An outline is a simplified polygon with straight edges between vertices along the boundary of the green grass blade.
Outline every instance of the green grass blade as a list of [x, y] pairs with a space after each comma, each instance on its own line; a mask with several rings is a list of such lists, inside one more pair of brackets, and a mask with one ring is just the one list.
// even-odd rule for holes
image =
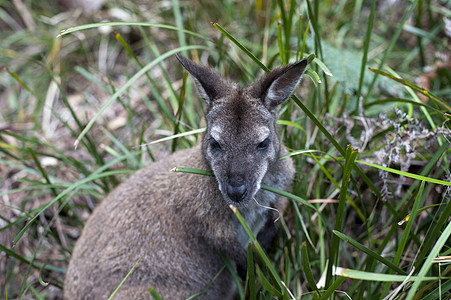
[[[427, 32], [420, 29], [422, 26], [422, 19], [424, 19], [423, 12], [425, 10], [423, 7], [423, 2], [422, 0], [418, 2], [417, 9], [415, 24], [415, 27], [411, 26], [408, 25], [404, 26], [404, 30], [408, 32], [414, 33], [417, 37], [417, 45], [419, 52], [419, 57], [420, 65], [423, 69], [426, 64], [425, 56], [424, 51], [422, 40], [422, 34], [420, 33], [424, 33], [428, 34]], [[435, 39], [435, 36], [431, 36], [430, 39]], [[413, 29], [410, 32], [409, 29]]]
[[[379, 69], [381, 69], [389, 55], [394, 47], [403, 29], [404, 24], [405, 24], [410, 17], [414, 9], [418, 2], [418, 0], [413, 0], [415, 1], [412, 1], [410, 6], [400, 22], [398, 24], [390, 42], [387, 47], [387, 49], [383, 52], [383, 56], [379, 65]], [[365, 97], [362, 103], [366, 103], [367, 100], [370, 95], [375, 83], [377, 79], [377, 74], [375, 74], [369, 86], [367, 95]]]
[[271, 275], [279, 285], [277, 289], [279, 291], [283, 291], [284, 287], [281, 283], [282, 281], [277, 272], [273, 264], [266, 254], [265, 252], [244, 219], [237, 208], [235, 206], [231, 205], [230, 206], [230, 207], [242, 225], [254, 245], [255, 250], [258, 255], [263, 262], [266, 268], [267, 268]]
[[357, 99], [356, 104], [355, 111], [358, 111], [361, 95], [366, 67], [367, 60], [368, 58], [369, 44], [371, 39], [371, 35], [372, 31], [375, 12], [376, 4], [376, 0], [372, 0], [371, 5], [370, 14], [368, 18], [367, 29], [365, 36], [363, 48], [363, 53], [361, 67], [360, 72], [358, 89], [357, 94]]
[[[332, 73], [325, 64], [321, 60], [316, 57], [314, 57], [313, 62], [318, 65], [319, 68], [328, 76], [333, 77], [333, 75]], [[320, 84], [320, 81], [319, 82]]]
[[[186, 300], [190, 300], [195, 299], [200, 296], [204, 294], [209, 287], [215, 282], [220, 275], [226, 268], [225, 264], [217, 273], [214, 277], [203, 290], [195, 294], [190, 296], [191, 297], [186, 298]], [[220, 258], [226, 259], [228, 259], [224, 257], [222, 257]]]
[[320, 27], [318, 23], [318, 15], [319, 5], [318, 1], [314, 1], [313, 5], [316, 7], [312, 7], [311, 1], [306, 1], [308, 15], [312, 25], [314, 36], [315, 48], [315, 52], [317, 52], [321, 58], [324, 58], [322, 49], [321, 36]]
[[303, 127], [299, 124], [289, 121], [285, 120], [284, 120], [278, 120], [276, 123], [279, 125], [289, 126], [297, 128], [302, 131], [305, 131]]
[[437, 101], [438, 102], [448, 110], [448, 112], [451, 112], [451, 106], [434, 94], [429, 91], [414, 84], [401, 78], [396, 77], [384, 71], [372, 68], [368, 68], [374, 73], [382, 75], [398, 82], [413, 89], [414, 90], [426, 96], [433, 101]]
[[119, 89], [110, 97], [102, 107], [96, 114], [89, 122], [82, 131], [77, 138], [74, 144], [75, 147], [77, 147], [80, 141], [86, 134], [90, 129], [99, 117], [111, 104], [115, 100], [126, 90], [140, 77], [146, 73], [155, 66], [162, 61], [170, 57], [183, 50], [198, 49], [209, 49], [204, 46], [194, 45], [192, 46], [180, 47], [169, 51], [163, 54], [159, 57], [142, 68]]
[[[185, 33], [183, 29], [184, 29], [183, 19], [180, 7], [179, 1], [177, 0], [171, 0], [173, 13], [174, 15], [175, 20], [175, 24], [178, 26], [176, 27], [183, 30], [177, 30], [178, 41], [181, 47], [182, 46], [183, 47], [187, 45]], [[187, 56], [187, 51], [183, 49], [182, 54], [186, 56]]]
[[270, 69], [264, 64], [241, 43], [236, 39], [220, 25], [216, 22], [212, 25], [216, 28], [225, 36], [231, 41], [241, 50], [249, 57], [262, 69], [266, 72], [270, 72]]
[[296, 150], [298, 151], [293, 151], [286, 154], [280, 157], [280, 159], [287, 158], [285, 157], [290, 157], [298, 155], [302, 155], [311, 156], [310, 153], [319, 152], [321, 151], [315, 150]]
[[31, 266], [35, 269], [38, 270], [39, 270], [43, 267], [49, 269], [49, 270], [53, 270], [55, 269], [51, 266], [45, 265], [39, 262], [34, 261], [30, 261], [27, 259], [21, 256], [12, 250], [8, 248], [1, 244], [0, 245], [0, 251], [4, 252], [7, 255], [21, 262], [26, 265]]
[[[70, 192], [74, 190], [79, 186], [94, 180], [106, 177], [113, 175], [120, 174], [133, 173], [133, 171], [110, 171], [99, 174], [94, 174], [96, 175], [85, 178], [69, 187], [62, 192], [55, 198], [51, 201], [41, 207], [39, 210], [22, 229], [16, 236], [13, 241], [13, 245], [15, 246], [19, 240], [20, 240], [24, 233], [28, 230], [31, 225], [37, 218], [42, 213], [51, 206], [58, 202], [61, 199]], [[124, 159], [125, 157], [121, 158]]]
[[[416, 214], [418, 214], [423, 211], [427, 210], [434, 207], [445, 205], [445, 203], [437, 203], [439, 204], [434, 204], [426, 206], [421, 208], [416, 211]], [[407, 214], [406, 217], [402, 218], [404, 219], [400, 221], [399, 220], [398, 225], [402, 225], [403, 224], [409, 220], [411, 216], [411, 214]]]
[[305, 242], [301, 245], [300, 249], [301, 253], [301, 260], [304, 273], [306, 277], [308, 283], [311, 289], [319, 294], [319, 291], [314, 278], [313, 275], [312, 271], [310, 267], [310, 261], [307, 250], [307, 246]]
[[235, 282], [236, 288], [237, 289], [236, 292], [238, 294], [238, 298], [240, 299], [244, 299], [244, 295], [241, 284], [241, 280], [239, 276], [236, 271], [236, 267], [231, 263], [229, 258], [225, 256], [221, 255], [221, 257], [224, 262], [225, 266], [231, 275], [234, 282]]
[[[317, 158], [313, 153], [309, 156], [314, 159], [317, 164], [326, 176], [338, 190], [340, 187], [338, 183], [333, 177], [327, 169]], [[352, 206], [356, 211], [363, 222], [366, 222], [366, 218], [362, 211], [361, 210], [352, 199], [348, 196], [347, 195], [347, 200]]]
[[295, 103], [302, 109], [307, 116], [320, 130], [326, 137], [343, 156], [345, 155], [345, 151], [344, 150], [340, 145], [333, 137], [315, 115], [307, 106], [303, 104], [297, 96], [293, 95], [292, 98]]
[[[188, 73], [186, 70], [183, 79], [182, 86], [179, 98], [178, 108], [176, 114], [175, 119], [176, 117], [176, 121], [174, 129], [174, 135], [179, 134], [179, 129], [183, 110], [183, 106], [185, 102], [185, 96], [186, 82], [188, 77]], [[173, 153], [176, 149], [177, 143], [177, 139], [173, 139], [171, 149]]]
[[285, 52], [282, 39], [282, 28], [281, 30], [282, 25], [279, 21], [277, 24], [277, 42], [279, 51], [278, 51], [280, 59], [280, 61], [283, 63], [281, 64], [286, 64]]
[[257, 273], [257, 277], [259, 281], [263, 288], [269, 292], [274, 295], [279, 299], [283, 299], [281, 298], [283, 297], [281, 293], [277, 288], [272, 285], [266, 277], [261, 270], [259, 266], [258, 265], [256, 271]]
[[304, 75], [308, 76], [311, 79], [315, 86], [316, 88], [321, 82], [321, 80], [318, 74], [313, 70], [309, 68], [307, 68], [304, 73]]
[[116, 38], [119, 42], [124, 48], [127, 52], [137, 63], [141, 68], [144, 67], [137, 57], [136, 56], [133, 51], [130, 47], [128, 43], [124, 40], [119, 32], [116, 32], [115, 35]]
[[177, 167], [176, 167], [172, 169], [172, 171], [177, 172], [194, 174], [198, 175], [209, 176], [214, 176], [213, 172], [211, 171], [204, 170], [191, 168]]
[[[122, 37], [119, 33], [116, 33], [115, 36], [116, 38], [120, 43], [126, 50], [127, 52], [133, 59], [141, 69], [145, 66], [141, 63], [128, 44]], [[164, 103], [159, 96], [156, 96], [155, 99], [157, 101], [158, 105], [162, 111], [168, 118], [172, 120], [172, 116], [171, 111], [168, 107], [164, 105]], [[148, 80], [148, 82], [156, 86], [156, 82], [151, 77], [147, 71], [144, 75], [145, 75]], [[167, 90], [171, 91], [171, 95], [175, 95], [175, 93], [173, 89], [171, 84], [167, 85]], [[155, 53], [157, 52], [153, 51], [154, 57], [156, 57], [160, 56], [160, 53]], [[166, 70], [162, 69], [163, 76], [166, 80], [167, 82], [167, 76], [165, 76], [165, 71]], [[151, 44], [151, 49], [154, 49]], [[160, 62], [158, 65], [161, 66]], [[155, 96], [155, 93], [152, 94]], [[178, 123], [175, 124], [178, 125]]]
[[445, 296], [445, 294], [449, 292], [451, 289], [451, 279], [444, 282], [439, 283], [439, 287], [438, 287], [431, 292], [427, 295], [422, 298], [422, 300], [429, 300], [446, 299]]
[[37, 297], [34, 299], [39, 300], [45, 300], [45, 299], [34, 287], [30, 285], [29, 288], [32, 292], [35, 297]]
[[76, 72], [77, 72], [84, 77], [90, 82], [94, 83], [95, 84], [108, 94], [112, 94], [112, 92], [110, 88], [106, 85], [96, 76], [90, 73], [84, 68], [80, 66], [77, 66], [74, 68]]
[[149, 292], [154, 299], [157, 300], [163, 300], [163, 299], [155, 289], [151, 286], [149, 288]]
[[[451, 222], [449, 222], [445, 229], [441, 234], [432, 250], [430, 252], [417, 276], [419, 280], [415, 280], [405, 300], [410, 300], [414, 297], [416, 292], [423, 280], [428, 280], [429, 277], [425, 277], [427, 273], [431, 267], [435, 259], [446, 242], [448, 242], [451, 236]], [[435, 280], [439, 280], [436, 277]]]
[[[129, 165], [132, 169], [138, 169], [142, 167], [143, 166], [141, 162], [129, 151], [127, 147], [122, 144], [114, 135], [107, 130], [105, 129], [102, 130], [105, 135], [112, 140], [115, 145], [120, 149], [123, 154], [130, 158], [134, 164], [135, 165], [131, 166]], [[118, 157], [120, 156], [115, 156]]]
[[[169, 76], [167, 71], [167, 67], [163, 65], [162, 60], [157, 64], [161, 72], [162, 80], [158, 80], [158, 82], [154, 79], [152, 79], [152, 84], [156, 87], [160, 82], [163, 86], [164, 91], [169, 92], [169, 103], [173, 103], [172, 104], [175, 108], [179, 101], [179, 97], [173, 87], [172, 80]], [[168, 101], [163, 99], [163, 103], [159, 103], [159, 107], [163, 106], [167, 107], [165, 109], [170, 117], [171, 121], [176, 122], [173, 115], [173, 108], [166, 104]], [[159, 50], [154, 43], [150, 43], [149, 47], [154, 57], [158, 57], [162, 55]], [[182, 74], [185, 74], [185, 70], [182, 70]], [[189, 84], [187, 87], [191, 87]]]
[[[315, 210], [316, 210], [316, 207], [315, 207], [304, 199], [300, 197], [285, 191], [269, 186], [265, 184], [261, 184], [261, 189], [266, 190], [291, 199], [303, 204], [304, 205]], [[172, 170], [175, 172], [191, 173], [194, 174], [208, 176], [214, 176], [212, 172], [204, 170], [191, 168], [180, 167], [176, 167]]]
[[396, 254], [394, 259], [394, 263], [395, 265], [399, 264], [402, 255], [411, 231], [412, 225], [413, 227], [413, 222], [416, 216], [421, 203], [421, 197], [422, 199], [425, 183], [425, 181], [422, 181], [418, 192], [411, 210], [412, 211], [411, 216], [408, 221], [405, 229], [401, 238], [401, 240], [398, 245]]
[[333, 230], [333, 233], [343, 240], [349, 243], [356, 248], [365, 253], [371, 257], [382, 263], [393, 270], [403, 275], [407, 275], [407, 272], [406, 272], [393, 263], [372, 250], [366, 247], [348, 236], [336, 230]]
[[320, 300], [324, 300], [329, 299], [329, 298], [346, 279], [347, 278], [343, 276], [339, 276], [321, 296]]
[[[406, 275], [402, 275], [384, 274], [380, 273], [368, 272], [357, 270], [343, 268], [338, 273], [342, 276], [355, 279], [368, 281], [391, 282], [404, 282], [408, 277], [408, 281], [412, 281], [417, 282], [421, 278], [418, 276], [413, 276], [409, 277]], [[439, 279], [439, 277], [423, 277], [420, 281], [434, 281]]]
[[37, 95], [34, 92], [23, 80], [21, 80], [19, 76], [5, 67], [5, 69], [10, 75], [12, 77], [24, 88], [32, 95], [37, 99], [38, 99]]
[[56, 191], [52, 186], [52, 184], [48, 175], [44, 168], [42, 166], [39, 160], [34, 152], [31, 148], [27, 148], [27, 149], [29, 153], [32, 158], [45, 181], [48, 186], [50, 186], [50, 189], [55, 197], [57, 196], [57, 192]]
[[[346, 200], [348, 196], [347, 191], [348, 185], [350, 180], [355, 158], [357, 157], [358, 151], [353, 149], [352, 146], [348, 146], [346, 150], [345, 163], [343, 171], [343, 177], [340, 192], [339, 202], [337, 210], [337, 214], [334, 229], [337, 231], [341, 231], [344, 211]], [[337, 235], [333, 235], [330, 248], [330, 258], [327, 270], [326, 279], [326, 286], [330, 285], [332, 278], [332, 269], [334, 266], [338, 266], [338, 257], [339, 239]]]
[[315, 207], [304, 199], [298, 196], [282, 190], [269, 186], [265, 184], [261, 184], [261, 188], [268, 191], [275, 193], [288, 198], [296, 201], [316, 211], [316, 207]]
[[[202, 39], [209, 41], [210, 39], [209, 37], [202, 35], [192, 31], [187, 30], [174, 26], [156, 23], [142, 22], [102, 22], [100, 23], [96, 23], [86, 24], [78, 26], [70, 27], [61, 31], [56, 37], [57, 38], [61, 37], [68, 34], [78, 31], [107, 26], [115, 27], [116, 26], [131, 26], [148, 27], [152, 27], [165, 29], [183, 32]], [[183, 50], [189, 50], [184, 48]]]
[[300, 51], [300, 55], [299, 58], [302, 59], [305, 51], [306, 43], [306, 39], [309, 31], [310, 25], [310, 19], [309, 17], [305, 32], [304, 33], [302, 46]]
[[[128, 273], [126, 275], [122, 280], [117, 287], [113, 292], [108, 299], [109, 300], [113, 299], [113, 298], [117, 292], [126, 280], [131, 274], [134, 270], [142, 258], [141, 256], [135, 263]], [[150, 292], [150, 289], [149, 290]]]
[[[422, 181], [418, 192], [412, 207], [412, 215], [407, 224], [404, 230], [400, 241], [397, 246], [397, 250], [393, 262], [396, 266], [400, 263], [403, 253], [408, 241], [408, 239], [411, 234], [411, 230], [416, 214], [421, 203], [421, 199], [423, 195], [425, 181]], [[385, 295], [388, 291], [390, 287], [390, 283], [386, 283], [382, 294]]]
[[449, 186], [451, 185], [451, 182], [436, 179], [406, 172], [405, 172], [390, 168], [367, 162], [357, 160], [354, 162], [358, 163], [363, 164], [379, 169], [399, 175], [400, 175], [418, 180], [429, 182], [442, 185]]
[[166, 137], [150, 142], [142, 145], [140, 145], [140, 147], [149, 146], [153, 144], [154, 144], [166, 141], [172, 140], [177, 138], [186, 136], [191, 135], [198, 134], [204, 132], [205, 132], [206, 128], [201, 128], [199, 129], [198, 129], [181, 133], [180, 133]]
[[247, 276], [247, 280], [249, 288], [249, 296], [251, 300], [256, 300], [257, 293], [255, 283], [255, 268], [253, 254], [252, 244], [250, 243], [249, 242], [247, 249], [247, 272], [248, 272]]
[[[295, 210], [296, 214], [298, 218], [298, 222], [299, 222], [302, 229], [303, 234], [304, 232], [305, 238], [313, 248], [314, 246], [314, 245], [309, 233], [306, 225], [302, 217], [298, 204], [295, 200], [292, 199], [292, 203]], [[298, 230], [299, 232], [299, 229]]]
[[66, 195], [75, 190], [86, 183], [99, 179], [107, 177], [112, 175], [121, 174], [133, 173], [133, 171], [127, 170], [110, 171], [104, 172], [112, 166], [121, 161], [129, 157], [125, 155], [115, 159], [107, 163], [93, 172], [87, 177], [69, 186], [56, 197], [52, 200], [46, 204], [42, 206], [39, 210], [20, 231], [16, 236], [13, 241], [13, 245], [16, 245], [23, 235], [29, 228], [34, 221], [48, 208], [56, 203]]
[[441, 214], [438, 220], [431, 231], [430, 232], [426, 237], [415, 263], [415, 266], [418, 270], [423, 262], [424, 258], [424, 257], [430, 253], [428, 249], [431, 249], [436, 237], [440, 235], [441, 230], [443, 226], [448, 220], [451, 215], [451, 201], [448, 201], [445, 208]]
[[[291, 48], [291, 43], [290, 45], [293, 23], [293, 19], [296, 7], [297, 7], [296, 0], [291, 0], [290, 3], [288, 15], [283, 21], [284, 41], [285, 42], [284, 47], [285, 59], [285, 63], [288, 63], [290, 50]], [[284, 11], [283, 7], [280, 8]]]
[[385, 98], [387, 99], [376, 100], [372, 102], [364, 104], [364, 109], [366, 109], [376, 105], [383, 105], [389, 103], [405, 103], [410, 104], [416, 106], [420, 106], [428, 109], [433, 111], [438, 114], [443, 114], [440, 110], [436, 108], [421, 102], [414, 101], [414, 100], [399, 98]]
[[[299, 15], [298, 18], [297, 39], [296, 48], [296, 60], [298, 60], [303, 57], [303, 50], [301, 54], [301, 45], [302, 35], [301, 37], [302, 31], [302, 15]], [[303, 44], [302, 46], [304, 46]]]

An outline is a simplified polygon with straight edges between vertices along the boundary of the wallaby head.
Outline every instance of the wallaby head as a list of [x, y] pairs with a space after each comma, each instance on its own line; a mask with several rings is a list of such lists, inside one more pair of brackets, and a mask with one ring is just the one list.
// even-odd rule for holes
[[263, 178], [272, 165], [279, 159], [281, 146], [276, 126], [277, 111], [280, 105], [289, 98], [294, 91], [299, 82], [307, 64], [305, 59], [284, 67], [273, 70], [251, 85], [241, 88], [236, 84], [227, 81], [209, 67], [199, 65], [181, 56], [177, 55], [178, 60], [193, 77], [194, 81], [201, 96], [207, 103], [206, 117], [207, 123], [207, 129], [202, 142], [203, 153], [217, 180], [220, 192], [227, 203], [239, 206], [247, 204], [259, 190]]

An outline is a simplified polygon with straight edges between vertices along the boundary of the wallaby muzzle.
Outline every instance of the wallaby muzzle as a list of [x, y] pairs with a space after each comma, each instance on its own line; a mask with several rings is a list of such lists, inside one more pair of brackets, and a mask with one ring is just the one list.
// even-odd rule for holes
[[243, 180], [239, 179], [237, 179], [229, 182], [227, 186], [227, 194], [230, 199], [235, 202], [241, 202], [246, 197], [247, 193], [248, 192], [247, 187]]

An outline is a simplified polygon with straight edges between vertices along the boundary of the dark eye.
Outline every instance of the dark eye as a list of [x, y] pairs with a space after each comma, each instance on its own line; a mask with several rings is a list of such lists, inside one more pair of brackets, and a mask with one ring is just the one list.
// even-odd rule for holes
[[212, 137], [210, 137], [209, 140], [210, 147], [214, 150], [218, 150], [222, 148], [221, 147], [219, 143]]
[[267, 149], [270, 143], [269, 137], [268, 139], [267, 137], [264, 141], [260, 142], [257, 146], [257, 150], [263, 150]]

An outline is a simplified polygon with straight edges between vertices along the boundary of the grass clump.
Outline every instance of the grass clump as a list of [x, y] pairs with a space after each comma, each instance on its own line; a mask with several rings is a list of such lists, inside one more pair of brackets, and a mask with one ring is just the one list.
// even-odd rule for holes
[[[298, 92], [281, 110], [279, 124], [298, 171], [289, 198], [290, 204], [281, 220], [281, 231], [272, 253], [263, 253], [257, 245], [248, 248], [250, 271], [239, 297], [255, 299], [326, 299], [330, 298], [413, 299], [449, 299], [451, 230], [450, 173], [450, 105], [449, 9], [444, 1], [412, 1], [390, 6], [387, 1], [254, 1], [241, 5], [228, 1], [200, 1], [194, 4], [176, 1], [158, 2], [144, 10], [138, 2], [128, 1], [111, 2], [91, 17], [64, 7], [28, 1], [0, 1], [0, 99], [0, 292], [3, 298], [59, 299], [72, 247], [87, 217], [96, 204], [127, 175], [168, 152], [194, 145], [205, 123], [201, 118], [203, 105], [172, 56], [177, 52], [213, 66], [224, 75], [244, 83], [279, 65], [304, 57], [309, 57], [309, 69]], [[138, 146], [159, 139], [171, 140], [142, 147]]]

